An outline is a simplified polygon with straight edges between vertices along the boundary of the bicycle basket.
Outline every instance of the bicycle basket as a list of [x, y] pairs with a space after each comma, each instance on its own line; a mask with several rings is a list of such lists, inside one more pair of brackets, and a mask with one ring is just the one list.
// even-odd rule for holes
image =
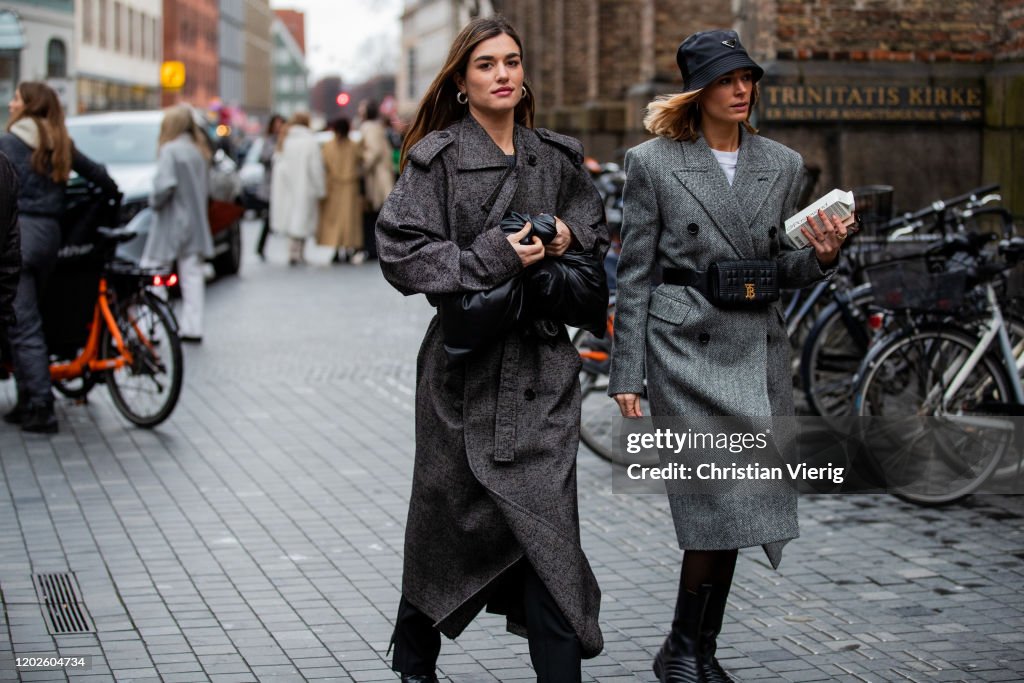
[[967, 289], [967, 271], [958, 264], [927, 257], [911, 257], [887, 262], [867, 267], [864, 272], [871, 285], [875, 304], [885, 308], [922, 312], [947, 313], [954, 311], [963, 303]]
[[90, 248], [71, 248], [65, 247], [58, 256], [57, 263], [39, 302], [45, 337], [50, 354], [63, 358], [74, 358], [78, 350], [84, 346], [88, 337], [95, 304], [98, 297], [98, 287], [104, 260], [101, 250]]

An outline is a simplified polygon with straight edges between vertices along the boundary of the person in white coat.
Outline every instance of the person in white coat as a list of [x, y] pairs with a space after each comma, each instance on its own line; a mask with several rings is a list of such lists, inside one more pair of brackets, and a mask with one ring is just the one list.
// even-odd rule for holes
[[300, 112], [293, 115], [278, 141], [279, 148], [274, 158], [272, 174], [270, 212], [271, 228], [276, 232], [288, 235], [291, 239], [289, 263], [295, 265], [305, 262], [303, 253], [306, 240], [314, 234], [319, 221], [319, 202], [326, 194], [326, 181], [323, 160], [315, 135], [309, 127], [310, 119], [308, 114]]
[[142, 265], [169, 268], [176, 259], [182, 301], [179, 323], [181, 341], [200, 342], [202, 338], [205, 285], [203, 266], [206, 258], [212, 257], [214, 253], [208, 217], [210, 152], [205, 135], [193, 118], [191, 108], [186, 105], [178, 105], [165, 110], [160, 130], [157, 171], [150, 200], [155, 216], [142, 257]]

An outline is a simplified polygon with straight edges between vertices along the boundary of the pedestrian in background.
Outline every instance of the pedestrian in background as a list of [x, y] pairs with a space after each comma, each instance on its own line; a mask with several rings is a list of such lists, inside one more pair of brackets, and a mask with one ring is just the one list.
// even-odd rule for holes
[[335, 137], [323, 146], [322, 154], [326, 175], [327, 194], [321, 205], [319, 226], [317, 232], [318, 245], [335, 248], [335, 253], [331, 263], [348, 262], [363, 246], [362, 209], [359, 189], [361, 153], [361, 146], [349, 139], [350, 121], [342, 116], [331, 123]]
[[359, 128], [363, 150], [363, 173], [365, 193], [365, 210], [363, 221], [365, 258], [372, 260], [377, 258], [375, 227], [380, 210], [395, 184], [392, 168], [392, 149], [385, 126], [379, 119], [378, 103], [369, 99], [361, 103], [359, 112], [362, 120]]
[[178, 105], [164, 110], [158, 141], [157, 171], [150, 203], [156, 216], [143, 252], [142, 265], [149, 267], [170, 268], [176, 260], [182, 300], [181, 314], [179, 320], [181, 341], [197, 343], [202, 341], [205, 292], [204, 262], [214, 254], [208, 219], [210, 152], [205, 135], [194, 118], [192, 110], [188, 105]]
[[[404, 681], [435, 682], [441, 634], [455, 639], [482, 608], [507, 615], [510, 632], [528, 636], [530, 656], [539, 682], [568, 683], [581, 680], [581, 658], [597, 656], [604, 644], [598, 623], [600, 591], [580, 542], [575, 470], [580, 420], [579, 357], [563, 325], [554, 325], [548, 334], [532, 324], [521, 324], [492, 340], [453, 367], [449, 366], [438, 316], [429, 324], [419, 355], [416, 396], [416, 454], [406, 535], [402, 590], [394, 636], [394, 667]], [[424, 293], [435, 306], [439, 297], [491, 290], [545, 259], [561, 257], [573, 243], [599, 264], [608, 243], [601, 199], [582, 165], [582, 147], [577, 140], [533, 127], [534, 99], [524, 77], [522, 40], [502, 17], [472, 20], [455, 39], [444, 66], [424, 96], [404, 143], [402, 176], [381, 211], [378, 226], [381, 267], [386, 278], [403, 294]], [[508, 236], [499, 224], [510, 211], [554, 216], [557, 234], [547, 247], [531, 234], [531, 224]]]
[[[676, 56], [685, 92], [650, 102], [644, 124], [657, 137], [630, 150], [626, 155], [622, 247], [619, 261], [614, 345], [609, 388], [625, 417], [639, 417], [645, 373], [652, 416], [684, 416], [690, 420], [713, 416], [785, 416], [794, 414], [788, 338], [777, 294], [758, 301], [753, 289], [745, 306], [716, 301], [709, 280], [713, 265], [726, 270], [737, 259], [756, 260], [760, 272], [777, 272], [778, 287], [798, 289], [824, 277], [833, 264], [847, 231], [838, 220], [825, 221], [804, 233], [814, 247], [799, 251], [782, 230], [786, 218], [799, 209], [797, 202], [802, 187], [803, 165], [800, 154], [758, 135], [749, 122], [763, 69], [750, 59], [734, 31], [716, 30], [694, 34], [682, 42]], [[774, 568], [780, 563], [783, 546], [798, 535], [796, 491], [787, 484], [759, 495], [695, 494], [677, 491], [669, 481], [669, 500], [679, 545], [685, 550], [672, 628], [654, 662], [654, 673], [664, 682], [730, 681], [715, 655], [739, 548], [761, 545]], [[664, 284], [650, 290], [655, 266], [662, 267]]]
[[271, 226], [274, 231], [287, 235], [290, 239], [289, 265], [305, 264], [304, 249], [306, 240], [314, 234], [319, 222], [319, 203], [326, 193], [324, 165], [318, 142], [310, 126], [309, 113], [297, 112], [290, 119], [285, 129], [281, 131], [273, 166], [270, 209]]
[[14, 302], [17, 291], [21, 262], [17, 204], [19, 184], [16, 170], [5, 154], [0, 153], [0, 361], [9, 353], [6, 329], [15, 323]]
[[261, 260], [265, 260], [265, 247], [270, 231], [270, 212], [269, 207], [271, 196], [271, 190], [273, 157], [276, 150], [279, 134], [285, 123], [285, 119], [278, 114], [273, 114], [269, 120], [259, 153], [259, 163], [263, 166], [264, 172], [256, 193], [256, 199], [263, 213], [263, 222], [257, 245], [256, 252]]
[[58, 432], [49, 369], [49, 358], [39, 304], [56, 262], [61, 239], [60, 219], [64, 211], [66, 186], [72, 170], [87, 181], [99, 187], [105, 196], [114, 196], [119, 189], [103, 168], [76, 150], [65, 126], [63, 110], [56, 92], [43, 82], [25, 82], [19, 83], [9, 104], [10, 118], [6, 133], [0, 136], [0, 152], [6, 155], [16, 170], [19, 188], [17, 204], [22, 266], [14, 302], [15, 322], [7, 329], [17, 385], [17, 405], [3, 417], [8, 423], [19, 424], [24, 431], [50, 433]]

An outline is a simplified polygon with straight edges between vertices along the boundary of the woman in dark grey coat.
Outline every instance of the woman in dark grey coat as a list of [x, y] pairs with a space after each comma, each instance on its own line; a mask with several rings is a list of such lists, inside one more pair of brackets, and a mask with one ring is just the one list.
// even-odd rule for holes
[[[484, 345], [453, 367], [447, 362], [439, 318], [430, 323], [418, 357], [415, 468], [406, 536], [402, 597], [395, 631], [393, 668], [407, 681], [434, 681], [441, 634], [456, 638], [482, 608], [507, 614], [511, 631], [527, 635], [538, 680], [567, 683], [581, 679], [580, 658], [595, 656], [604, 645], [598, 625], [600, 591], [580, 544], [575, 477], [580, 401], [579, 358], [563, 326], [544, 339], [530, 325], [519, 326]], [[443, 69], [426, 94], [403, 147], [403, 173], [376, 222], [379, 256], [385, 277], [404, 294], [424, 293], [434, 306], [442, 296], [489, 290], [545, 259], [556, 259], [571, 246], [601, 262], [608, 243], [601, 202], [582, 165], [582, 147], [576, 140], [532, 127], [533, 101], [524, 79], [521, 40], [502, 18], [491, 18], [472, 21], [456, 38]], [[498, 225], [509, 211], [557, 216], [557, 236], [546, 247], [530, 235], [531, 224], [509, 236]]]
[[[651, 102], [644, 125], [657, 137], [627, 152], [621, 256], [619, 261], [615, 337], [609, 389], [625, 417], [639, 417], [644, 375], [653, 416], [682, 416], [698, 426], [700, 416], [776, 416], [793, 414], [788, 342], [779, 302], [767, 300], [732, 309], [713, 303], [708, 279], [711, 265], [742, 259], [761, 260], [768, 271], [775, 267], [781, 287], [801, 287], [827, 275], [847, 231], [840, 221], [810, 220], [803, 230], [813, 249], [797, 250], [783, 232], [784, 220], [796, 211], [803, 167], [799, 153], [757, 135], [747, 120], [756, 103], [756, 82], [764, 71], [750, 59], [733, 30], [695, 33], [682, 43], [676, 55], [686, 92]], [[730, 681], [714, 656], [739, 547], [762, 546], [776, 568], [785, 543], [798, 535], [795, 492], [789, 485], [763, 488], [760, 495], [742, 495], [751, 489], [696, 494], [668, 485], [669, 499], [680, 547], [685, 550], [675, 616], [670, 633], [653, 666], [661, 681]], [[652, 291], [649, 284], [656, 264], [662, 268], [665, 282]], [[760, 283], [746, 291], [753, 297]]]

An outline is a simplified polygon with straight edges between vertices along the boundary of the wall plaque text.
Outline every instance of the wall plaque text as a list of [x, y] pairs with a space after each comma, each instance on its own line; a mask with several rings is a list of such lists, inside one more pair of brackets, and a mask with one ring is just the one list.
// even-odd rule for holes
[[974, 123], [982, 121], [984, 100], [982, 86], [933, 86], [879, 85], [860, 86], [842, 85], [762, 85], [760, 96], [760, 120], [784, 122], [837, 122], [848, 121], [871, 122], [901, 122]]

